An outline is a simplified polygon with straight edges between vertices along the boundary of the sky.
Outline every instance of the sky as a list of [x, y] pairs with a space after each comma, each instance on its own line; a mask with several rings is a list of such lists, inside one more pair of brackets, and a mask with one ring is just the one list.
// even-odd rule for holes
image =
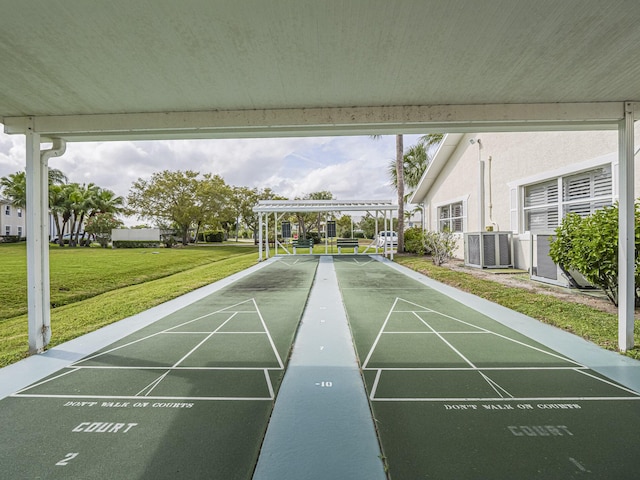
[[[395, 136], [384, 136], [376, 140], [368, 136], [350, 137], [335, 137], [207, 140], [178, 140], [131, 142], [98, 142], [68, 143], [65, 155], [49, 160], [49, 166], [63, 171], [71, 182], [96, 184], [126, 198], [133, 182], [140, 178], [149, 179], [154, 172], [165, 170], [192, 170], [202, 173], [218, 174], [230, 185], [262, 188], [270, 187], [275, 193], [291, 199], [315, 192], [329, 190], [338, 200], [393, 200], [395, 204], [396, 194], [387, 172], [388, 164], [395, 159]], [[25, 144], [23, 135], [5, 135], [0, 124], [0, 178], [25, 168]], [[405, 149], [417, 142], [419, 135], [406, 135], [404, 141]]]

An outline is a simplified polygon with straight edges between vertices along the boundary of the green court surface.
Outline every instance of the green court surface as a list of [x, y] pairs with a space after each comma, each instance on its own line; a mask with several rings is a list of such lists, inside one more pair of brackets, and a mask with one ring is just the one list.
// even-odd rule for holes
[[121, 479], [150, 479], [205, 478], [230, 480], [251, 478], [300, 319], [302, 315], [317, 267], [317, 258], [305, 257], [275, 262], [207, 297], [164, 318], [0, 401], [0, 478]]
[[639, 474], [635, 446], [640, 438], [640, 395], [621, 385], [436, 291], [374, 260], [363, 257], [335, 258], [335, 268], [390, 476], [394, 480], [437, 479], [504, 479], [637, 478]]

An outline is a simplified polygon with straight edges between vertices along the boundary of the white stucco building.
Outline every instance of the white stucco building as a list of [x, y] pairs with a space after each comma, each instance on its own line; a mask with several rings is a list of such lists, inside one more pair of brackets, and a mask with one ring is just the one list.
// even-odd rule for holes
[[23, 208], [14, 206], [10, 200], [0, 197], [0, 237], [9, 236], [18, 236], [22, 238], [26, 235], [25, 226], [25, 212]]
[[[466, 256], [468, 261], [471, 238], [464, 234], [484, 232], [490, 229], [508, 234], [501, 237], [506, 242], [511, 233], [511, 252], [497, 251], [496, 255], [503, 255], [517, 268], [529, 270], [534, 277], [562, 284], [568, 283], [548, 257], [548, 235], [553, 232], [568, 211], [586, 215], [603, 206], [613, 204], [618, 198], [618, 137], [615, 131], [575, 131], [571, 132], [537, 132], [454, 134], [447, 135], [435, 155], [412, 199], [413, 203], [423, 204], [426, 214], [426, 228], [430, 230], [450, 229], [459, 236], [456, 258], [465, 258], [465, 242], [467, 246]], [[640, 185], [640, 174], [635, 174], [635, 191]], [[640, 129], [635, 127], [635, 141], [640, 140]]]

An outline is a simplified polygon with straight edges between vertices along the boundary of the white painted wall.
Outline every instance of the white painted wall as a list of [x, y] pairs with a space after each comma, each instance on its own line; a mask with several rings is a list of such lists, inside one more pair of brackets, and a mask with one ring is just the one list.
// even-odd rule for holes
[[151, 241], [160, 242], [160, 229], [154, 228], [149, 228], [145, 229], [112, 229], [112, 241]]
[[[617, 159], [618, 141], [617, 131], [598, 131], [594, 132], [536, 132], [468, 134], [462, 137], [458, 147], [442, 170], [425, 198], [428, 208], [428, 229], [437, 230], [437, 210], [439, 205], [466, 199], [466, 219], [464, 231], [471, 232], [483, 230], [493, 223], [494, 230], [508, 231], [512, 229], [510, 210], [510, 184], [532, 177], [551, 176], [557, 171], [577, 169], [604, 156], [614, 154]], [[516, 267], [526, 269], [530, 267], [530, 235], [520, 226], [519, 231], [514, 231], [514, 256]], [[485, 226], [479, 224], [479, 154], [478, 143], [472, 144], [468, 141], [472, 138], [481, 140], [480, 158], [485, 162]], [[636, 155], [636, 176], [635, 183], [636, 197], [640, 192], [640, 162]], [[461, 234], [456, 255], [461, 260], [464, 256], [464, 246]], [[640, 128], [636, 125], [635, 141], [636, 147], [640, 145]], [[489, 186], [491, 186], [491, 202], [493, 207], [490, 217], [489, 206]], [[614, 192], [617, 192], [616, 173], [614, 169]], [[491, 173], [487, 161], [491, 155]]]

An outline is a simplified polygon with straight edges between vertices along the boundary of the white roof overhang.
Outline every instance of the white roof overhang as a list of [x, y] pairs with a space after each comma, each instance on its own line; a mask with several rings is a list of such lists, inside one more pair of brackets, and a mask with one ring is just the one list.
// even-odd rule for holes
[[[465, 134], [447, 134], [444, 137], [427, 168], [423, 174], [417, 187], [410, 199], [410, 203], [422, 203], [442, 170], [452, 156], [460, 150], [461, 140]], [[466, 148], [466, 145], [461, 148]]]
[[257, 206], [252, 210], [257, 213], [285, 213], [308, 212], [362, 212], [381, 211], [392, 212], [398, 210], [398, 206], [393, 204], [392, 201], [378, 200], [260, 200]]

